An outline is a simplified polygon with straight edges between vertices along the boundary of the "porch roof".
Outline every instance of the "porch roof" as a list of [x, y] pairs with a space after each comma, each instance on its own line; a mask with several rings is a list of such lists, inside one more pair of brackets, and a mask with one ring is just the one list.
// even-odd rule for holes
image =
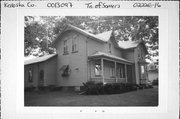
[[24, 65], [27, 65], [41, 62], [45, 61], [52, 58], [58, 54], [51, 54], [49, 55], [48, 55], [41, 57], [31, 59], [27, 60], [24, 61]]
[[96, 52], [93, 54], [87, 57], [92, 58], [104, 57], [113, 59], [118, 60], [129, 63], [134, 63], [130, 61], [120, 57], [109, 54], [98, 51], [99, 52]]

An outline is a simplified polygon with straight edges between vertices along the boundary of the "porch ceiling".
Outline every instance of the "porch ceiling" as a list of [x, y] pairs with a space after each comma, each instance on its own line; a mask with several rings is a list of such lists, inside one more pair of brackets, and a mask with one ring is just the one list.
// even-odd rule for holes
[[129, 63], [133, 64], [134, 63], [123, 58], [112, 55], [105, 53], [101, 52], [97, 51], [99, 52], [96, 52], [93, 54], [87, 57], [90, 58], [104, 58], [102, 57], [109, 59], [117, 60], [117, 61]]

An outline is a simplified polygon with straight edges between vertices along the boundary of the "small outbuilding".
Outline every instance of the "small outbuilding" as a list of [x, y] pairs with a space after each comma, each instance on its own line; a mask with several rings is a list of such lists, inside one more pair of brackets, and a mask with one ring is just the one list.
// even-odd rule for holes
[[39, 87], [37, 88], [44, 87], [51, 85], [54, 85], [56, 81], [56, 75], [57, 57], [56, 59], [57, 54], [50, 54], [52, 55], [47, 55], [42, 57], [34, 58], [35, 59], [26, 60], [24, 63], [24, 75], [25, 81], [24, 79], [25, 88], [34, 87]]

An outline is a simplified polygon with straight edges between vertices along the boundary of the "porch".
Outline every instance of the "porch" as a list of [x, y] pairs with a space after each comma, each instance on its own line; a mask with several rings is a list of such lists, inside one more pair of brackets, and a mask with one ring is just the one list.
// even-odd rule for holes
[[108, 55], [104, 54], [102, 55], [98, 55], [89, 57], [88, 68], [89, 66], [89, 80], [91, 81], [107, 83], [136, 83], [135, 80], [134, 71], [134, 67], [133, 63], [122, 58], [107, 54]]

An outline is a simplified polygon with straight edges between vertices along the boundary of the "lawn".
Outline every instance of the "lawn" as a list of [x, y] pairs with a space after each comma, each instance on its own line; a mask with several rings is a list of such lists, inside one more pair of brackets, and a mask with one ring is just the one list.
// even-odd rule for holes
[[159, 88], [155, 87], [151, 89], [146, 89], [135, 91], [130, 92], [121, 94], [105, 95], [80, 95], [74, 92], [64, 92], [60, 91], [42, 92], [26, 92], [25, 95], [25, 106], [157, 106], [158, 104], [158, 89]]

